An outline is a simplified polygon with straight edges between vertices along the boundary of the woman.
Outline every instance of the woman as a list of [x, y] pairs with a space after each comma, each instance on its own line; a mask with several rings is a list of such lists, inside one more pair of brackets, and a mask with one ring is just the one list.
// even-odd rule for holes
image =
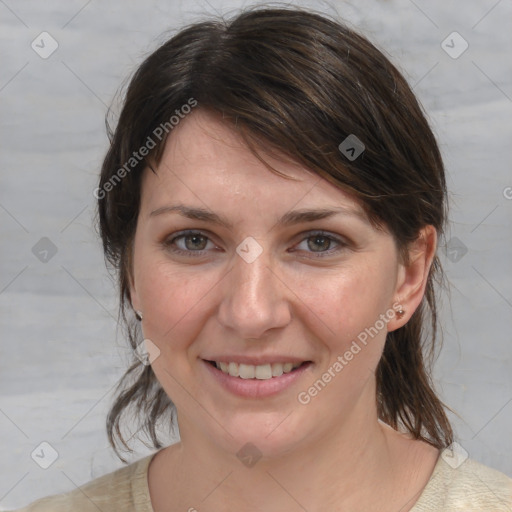
[[[442, 160], [434, 137], [409, 85], [391, 63], [367, 40], [333, 20], [298, 9], [254, 9], [225, 22], [200, 23], [184, 29], [147, 58], [132, 78], [96, 193], [105, 256], [119, 272], [121, 309], [136, 356], [122, 383], [106, 423], [113, 448], [128, 446], [121, 431], [122, 415], [135, 407], [158, 452], [67, 494], [42, 499], [22, 510], [224, 511], [341, 510], [367, 511], [512, 510], [512, 479], [472, 460], [456, 442], [443, 406], [434, 392], [422, 347], [426, 339], [433, 349], [437, 320], [434, 283], [442, 274], [436, 250], [446, 218], [446, 187]], [[159, 421], [169, 425], [176, 418], [181, 441], [163, 448], [155, 433]]]

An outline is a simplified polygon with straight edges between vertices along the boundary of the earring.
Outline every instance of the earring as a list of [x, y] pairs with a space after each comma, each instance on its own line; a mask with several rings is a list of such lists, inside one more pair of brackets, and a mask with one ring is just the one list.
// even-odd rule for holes
[[142, 312], [138, 311], [135, 311], [135, 316], [138, 321], [142, 321], [143, 317]]
[[396, 314], [398, 319], [400, 319], [404, 316], [405, 312], [403, 309], [401, 309], [396, 312]]

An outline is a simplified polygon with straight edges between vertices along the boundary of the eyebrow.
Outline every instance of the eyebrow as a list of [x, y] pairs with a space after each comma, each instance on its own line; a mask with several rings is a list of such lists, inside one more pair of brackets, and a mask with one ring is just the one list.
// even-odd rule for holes
[[[286, 213], [278, 220], [278, 224], [284, 226], [316, 221], [339, 215], [349, 216], [357, 218], [368, 224], [369, 221], [366, 215], [360, 210], [344, 207], [340, 207], [332, 209], [321, 208], [319, 209], [302, 209], [290, 211]], [[231, 230], [234, 226], [226, 219], [213, 212], [203, 208], [184, 206], [186, 205], [170, 205], [156, 209], [150, 213], [150, 217], [154, 217], [166, 213], [177, 213], [184, 217], [195, 220], [204, 221], [223, 226]]]

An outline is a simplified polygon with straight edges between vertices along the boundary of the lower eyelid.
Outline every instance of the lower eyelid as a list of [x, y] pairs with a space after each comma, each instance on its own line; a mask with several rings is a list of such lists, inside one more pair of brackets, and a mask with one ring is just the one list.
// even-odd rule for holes
[[[168, 239], [164, 240], [164, 246], [168, 248], [175, 246], [178, 240], [183, 240], [189, 237], [194, 235], [198, 235], [206, 239], [208, 243], [215, 245], [211, 238], [205, 234], [198, 232], [192, 232], [190, 233], [185, 233], [175, 236]], [[182, 249], [178, 247], [176, 250], [177, 252], [188, 253], [196, 253], [201, 254], [209, 249], [203, 249], [195, 251], [192, 250]]]
[[300, 241], [299, 244], [312, 238], [319, 237], [325, 238], [331, 242], [331, 244], [337, 244], [338, 246], [347, 245], [343, 243], [343, 241], [333, 237], [334, 236], [319, 234], [314, 234], [312, 235], [308, 235], [307, 237], [303, 237]]

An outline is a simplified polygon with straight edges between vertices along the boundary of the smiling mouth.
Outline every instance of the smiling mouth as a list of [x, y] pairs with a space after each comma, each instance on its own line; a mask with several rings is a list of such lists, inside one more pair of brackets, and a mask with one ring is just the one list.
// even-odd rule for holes
[[291, 373], [303, 366], [311, 363], [311, 361], [305, 361], [301, 363], [277, 363], [258, 365], [252, 365], [240, 364], [233, 362], [220, 362], [205, 360], [205, 361], [225, 374], [242, 379], [248, 379], [267, 380], [282, 376], [280, 375]]

